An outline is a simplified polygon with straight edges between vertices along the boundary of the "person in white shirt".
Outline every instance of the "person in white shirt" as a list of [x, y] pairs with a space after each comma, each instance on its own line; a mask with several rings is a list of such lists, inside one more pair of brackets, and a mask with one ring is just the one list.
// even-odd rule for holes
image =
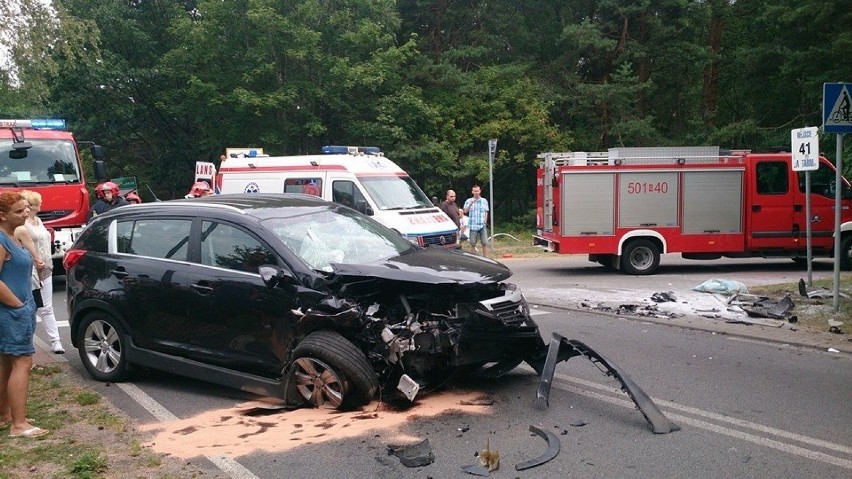
[[31, 241], [34, 266], [34, 273], [33, 282], [40, 286], [41, 303], [37, 310], [37, 315], [41, 322], [49, 339], [52, 351], [57, 354], [65, 353], [61, 341], [53, 308], [53, 291], [51, 247], [51, 238], [50, 234], [37, 214], [40, 210], [42, 198], [38, 192], [28, 190], [24, 190], [19, 193], [29, 203], [30, 213], [23, 226], [16, 228], [15, 236], [20, 238], [26, 247]]

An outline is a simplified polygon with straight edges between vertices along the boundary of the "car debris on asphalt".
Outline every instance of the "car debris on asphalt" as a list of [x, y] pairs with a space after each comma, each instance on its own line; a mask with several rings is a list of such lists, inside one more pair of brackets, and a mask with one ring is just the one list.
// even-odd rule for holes
[[429, 439], [427, 438], [420, 442], [409, 445], [400, 445], [396, 446], [392, 445], [387, 446], [388, 455], [393, 455], [399, 458], [400, 462], [405, 466], [411, 468], [425, 466], [431, 464], [435, 461], [435, 456], [429, 443]]

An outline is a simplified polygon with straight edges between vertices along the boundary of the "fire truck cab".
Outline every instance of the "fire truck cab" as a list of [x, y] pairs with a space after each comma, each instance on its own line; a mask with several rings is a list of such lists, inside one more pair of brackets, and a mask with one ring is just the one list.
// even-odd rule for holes
[[290, 156], [231, 155], [223, 160], [216, 176], [216, 189], [222, 193], [297, 193], [310, 194], [353, 208], [373, 218], [384, 225], [397, 231], [413, 243], [424, 246], [456, 247], [458, 231], [452, 220], [431, 202], [427, 196], [404, 170], [387, 158], [375, 147], [323, 146], [323, 154]]
[[[747, 150], [723, 151], [716, 147], [655, 148], [614, 148], [604, 152], [542, 153], [537, 176], [537, 207], [535, 244], [551, 251], [566, 254], [588, 254], [590, 260], [635, 275], [653, 274], [659, 266], [661, 253], [679, 253], [688, 259], [717, 259], [721, 257], [786, 256], [802, 262], [807, 256], [806, 242], [807, 220], [811, 223], [812, 256], [832, 257], [834, 253], [835, 167], [826, 159], [820, 156], [818, 169], [810, 172], [810, 219], [806, 213], [806, 173], [793, 171], [791, 153], [752, 153]], [[842, 178], [841, 229], [841, 268], [852, 269], [852, 191], [847, 180]]]
[[[21, 190], [28, 189], [40, 193], [42, 198], [41, 210], [38, 215], [53, 235], [53, 261], [55, 274], [65, 274], [61, 264], [64, 253], [71, 245], [85, 225], [90, 203], [77, 142], [65, 126], [65, 119], [0, 119], [0, 190]], [[96, 177], [106, 170], [103, 165], [103, 148], [86, 141], [95, 160]]]

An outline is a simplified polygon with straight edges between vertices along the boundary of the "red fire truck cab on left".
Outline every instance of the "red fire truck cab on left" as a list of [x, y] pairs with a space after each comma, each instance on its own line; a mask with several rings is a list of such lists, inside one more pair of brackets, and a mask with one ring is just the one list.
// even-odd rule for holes
[[103, 147], [90, 142], [78, 142], [65, 127], [65, 121], [60, 119], [0, 119], [0, 191], [29, 189], [42, 195], [42, 204], [39, 216], [53, 235], [53, 258], [55, 274], [63, 274], [62, 257], [85, 226], [90, 203], [79, 147], [83, 145], [89, 146], [95, 161], [94, 166], [96, 178], [100, 181], [105, 174]]

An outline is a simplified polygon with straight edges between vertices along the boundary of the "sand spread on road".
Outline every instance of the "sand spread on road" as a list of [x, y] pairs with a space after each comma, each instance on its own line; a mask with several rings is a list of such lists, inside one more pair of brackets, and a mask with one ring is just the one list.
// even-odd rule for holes
[[477, 415], [488, 414], [492, 409], [487, 405], [473, 405], [461, 403], [478, 403], [483, 397], [482, 392], [448, 391], [429, 394], [416, 400], [413, 406], [403, 411], [390, 410], [381, 403], [374, 402], [360, 410], [348, 412], [306, 408], [289, 411], [273, 411], [263, 410], [269, 405], [262, 402], [251, 402], [239, 404], [231, 408], [208, 411], [186, 419], [142, 425], [139, 429], [152, 435], [152, 439], [144, 445], [157, 452], [188, 459], [199, 456], [224, 456], [234, 458], [258, 452], [286, 451], [300, 446], [362, 436], [369, 439], [379, 434], [383, 440], [399, 444], [419, 442], [422, 438], [413, 437], [403, 432], [403, 425], [418, 418], [431, 418], [446, 414]]

